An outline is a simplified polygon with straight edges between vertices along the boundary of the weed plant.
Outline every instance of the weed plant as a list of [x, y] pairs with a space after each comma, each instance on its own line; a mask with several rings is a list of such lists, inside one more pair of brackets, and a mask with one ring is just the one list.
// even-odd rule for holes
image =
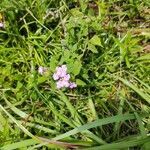
[[[1, 25], [0, 30], [0, 150], [12, 150], [17, 149], [24, 150], [69, 149], [102, 150], [150, 150], [150, 137], [149, 133], [150, 129], [150, 53], [150, 4], [149, 0], [98, 0], [96, 1], [84, 0], [0, 0], [0, 21]], [[65, 83], [66, 87], [58, 89], [56, 85], [57, 81], [53, 78], [57, 68], [63, 65], [66, 65], [70, 80], [78, 86], [70, 89]], [[63, 76], [60, 81], [64, 80]]]

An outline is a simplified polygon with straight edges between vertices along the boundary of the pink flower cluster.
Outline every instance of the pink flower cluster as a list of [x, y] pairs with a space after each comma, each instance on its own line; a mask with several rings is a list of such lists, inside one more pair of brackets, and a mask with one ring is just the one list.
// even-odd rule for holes
[[38, 73], [41, 75], [43, 75], [47, 70], [47, 68], [45, 67], [40, 66], [38, 69]]
[[64, 87], [73, 89], [74, 88], [78, 86], [73, 82], [70, 82], [70, 76], [71, 75], [67, 74], [67, 66], [65, 65], [63, 65], [59, 67], [56, 67], [56, 71], [53, 75], [53, 78], [56, 82], [57, 80], [56, 85], [58, 89], [60, 89]]

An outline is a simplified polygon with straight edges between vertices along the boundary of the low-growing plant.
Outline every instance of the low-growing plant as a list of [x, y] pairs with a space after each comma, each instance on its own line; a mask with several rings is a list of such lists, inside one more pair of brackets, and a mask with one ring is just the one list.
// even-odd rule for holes
[[150, 143], [150, 135], [149, 137], [150, 125], [149, 116], [150, 110], [149, 106], [150, 102], [150, 70], [149, 39], [150, 35], [149, 24], [149, 1], [117, 0], [102, 1], [78, 0], [62, 0], [58, 1], [38, 0], [23, 0], [13, 1], [3, 0], [0, 4], [0, 142], [0, 149], [5, 150], [22, 149], [26, 149], [30, 150], [35, 149], [73, 149], [108, 150], [112, 149], [117, 150], [133, 149], [148, 150]]

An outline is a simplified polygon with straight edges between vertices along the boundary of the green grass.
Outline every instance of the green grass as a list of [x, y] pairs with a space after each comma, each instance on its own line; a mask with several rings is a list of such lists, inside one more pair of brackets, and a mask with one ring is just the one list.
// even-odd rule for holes
[[[4, 150], [23, 149], [33, 150], [34, 149], [72, 149], [107, 150], [111, 149], [118, 150], [149, 150], [150, 140], [150, 74], [150, 8], [150, 4], [149, 0], [140, 1], [128, 0], [91, 1], [89, 0], [23, 0], [3, 0], [0, 4], [0, 22], [4, 23], [5, 27], [0, 29], [0, 142], [0, 149]], [[55, 71], [56, 67], [66, 63], [72, 81], [77, 84], [77, 88], [73, 89], [64, 89], [58, 90], [52, 76]], [[39, 66], [47, 67], [47, 71], [41, 76], [38, 72]]]

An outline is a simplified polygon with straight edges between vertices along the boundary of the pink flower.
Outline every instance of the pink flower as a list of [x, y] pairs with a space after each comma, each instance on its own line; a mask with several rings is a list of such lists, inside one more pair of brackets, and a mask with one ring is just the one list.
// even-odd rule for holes
[[77, 86], [74, 82], [70, 82], [70, 74], [67, 74], [67, 66], [65, 65], [63, 65], [59, 67], [56, 67], [56, 71], [53, 75], [53, 79], [58, 82], [56, 82], [56, 86], [58, 89], [65, 88], [63, 87], [68, 88], [72, 88], [70, 89], [77, 87]]
[[61, 67], [57, 67], [56, 69], [56, 73], [53, 74], [53, 79], [56, 80], [57, 80], [66, 76], [67, 72], [67, 68], [66, 65], [62, 65]]
[[70, 74], [66, 74], [63, 78], [65, 81], [69, 81], [70, 79]]
[[70, 86], [69, 79], [70, 79], [70, 75], [68, 74], [67, 73], [64, 77], [59, 79], [56, 83], [58, 89], [65, 87], [66, 87], [66, 88]]
[[63, 86], [62, 81], [57, 81], [56, 83], [56, 87], [59, 89], [63, 88]]
[[60, 79], [59, 78], [59, 75], [55, 73], [53, 75], [53, 79], [56, 80]]
[[56, 85], [58, 89], [65, 87], [67, 87], [65, 88], [69, 87], [69, 82], [63, 79], [58, 81], [57, 81]]
[[67, 66], [66, 65], [62, 65], [61, 67], [64, 72], [67, 72]]
[[77, 87], [77, 84], [73, 82], [70, 82], [69, 88], [71, 88], [72, 89]]
[[47, 68], [45, 67], [40, 66], [38, 69], [38, 73], [42, 75], [47, 71]]

